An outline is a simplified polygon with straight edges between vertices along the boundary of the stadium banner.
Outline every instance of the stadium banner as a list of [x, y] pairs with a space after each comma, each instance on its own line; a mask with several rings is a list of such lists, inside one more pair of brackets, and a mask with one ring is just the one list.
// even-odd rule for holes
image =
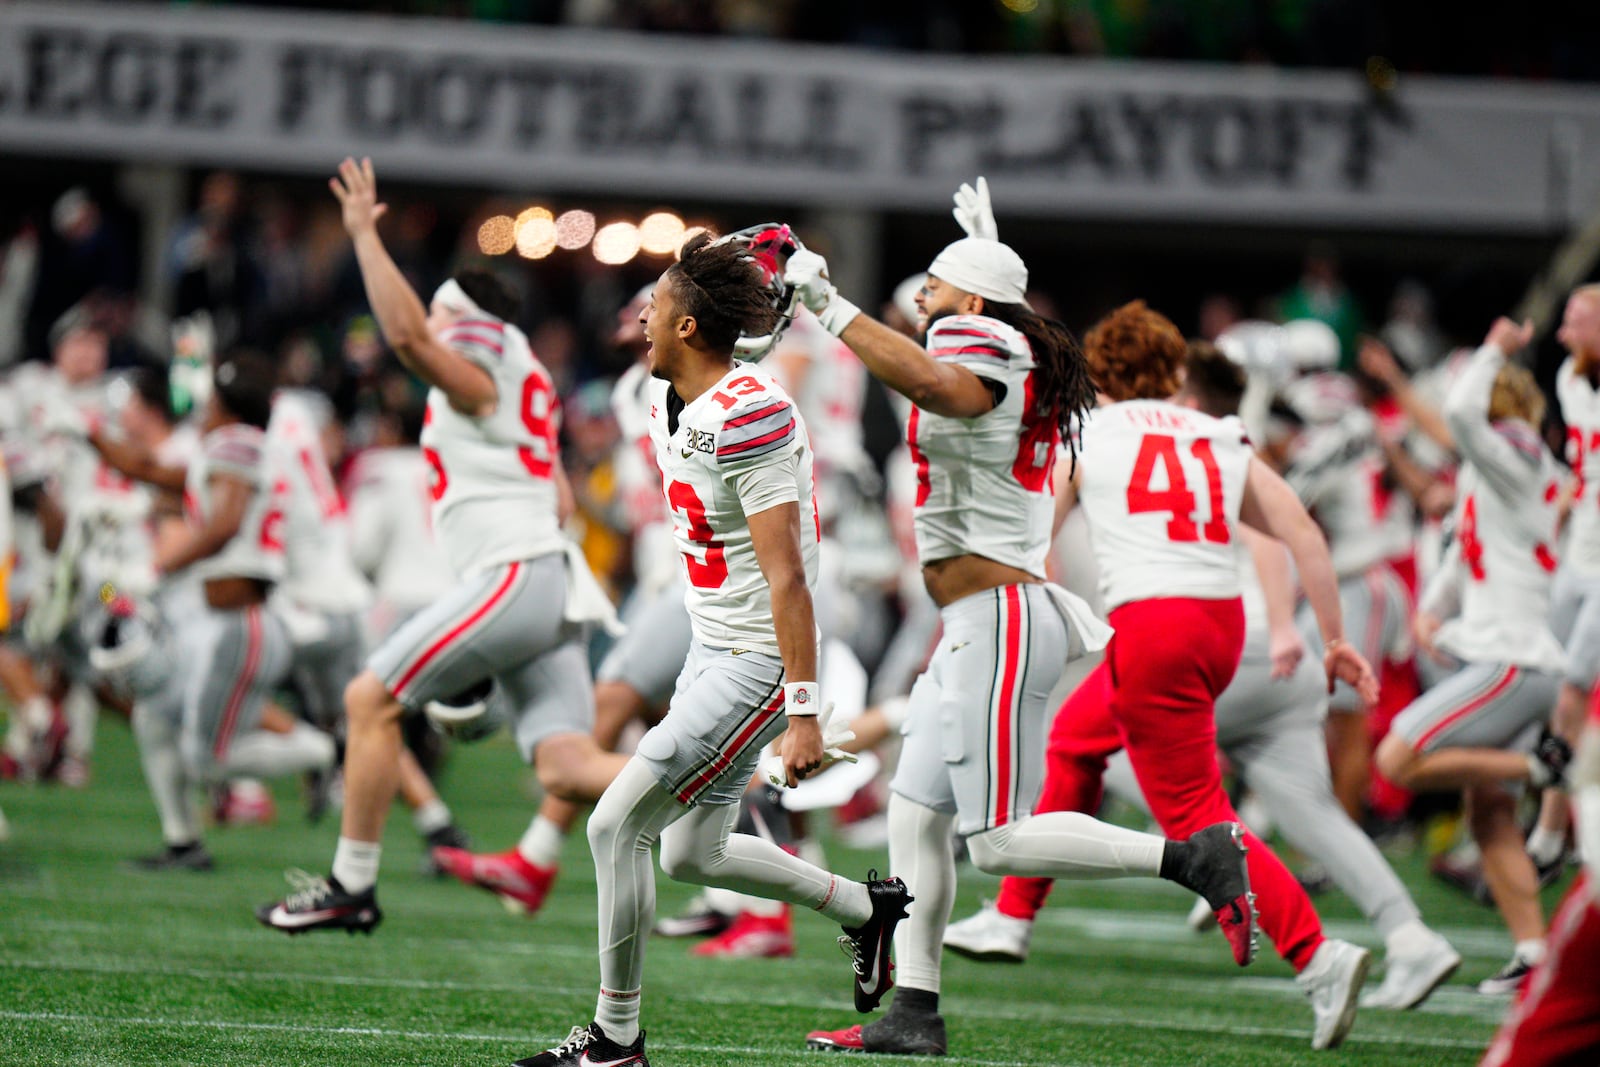
[[944, 210], [957, 183], [985, 173], [1005, 214], [1541, 232], [1568, 225], [1600, 201], [1600, 89], [1404, 76], [1394, 94], [1377, 94], [1358, 75], [1196, 65], [906, 55], [738, 40], [634, 35], [479, 23], [227, 8], [60, 2], [0, 2], [0, 150], [325, 174], [346, 154], [373, 156], [383, 175], [529, 193], [596, 192], [634, 198], [791, 202], [885, 210]]

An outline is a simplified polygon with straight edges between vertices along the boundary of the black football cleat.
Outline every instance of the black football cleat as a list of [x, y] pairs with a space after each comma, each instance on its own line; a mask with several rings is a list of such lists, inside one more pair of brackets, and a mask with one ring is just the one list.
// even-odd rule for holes
[[213, 871], [214, 863], [212, 857], [201, 843], [194, 842], [184, 845], [166, 845], [161, 852], [136, 858], [128, 862], [129, 866], [136, 870], [152, 872], [178, 870], [205, 872]]
[[622, 1046], [606, 1036], [598, 1023], [593, 1022], [586, 1027], [573, 1027], [566, 1040], [561, 1044], [538, 1054], [515, 1061], [512, 1067], [649, 1067], [644, 1047], [645, 1035], [642, 1030], [630, 1046]]
[[838, 940], [845, 953], [851, 957], [854, 971], [854, 1002], [857, 1011], [864, 1014], [872, 1012], [893, 984], [891, 957], [892, 937], [898, 922], [907, 917], [907, 906], [913, 900], [900, 877], [878, 880], [875, 871], [869, 871], [867, 885], [873, 913], [860, 927], [846, 928]]
[[905, 1012], [893, 1005], [883, 1018], [865, 1025], [857, 1024], [838, 1031], [812, 1031], [806, 1037], [806, 1048], [815, 1051], [930, 1056], [944, 1056], [947, 1050], [946, 1028], [942, 1016], [936, 1012]]
[[358, 893], [349, 893], [332, 877], [324, 879], [299, 871], [290, 871], [287, 876], [296, 890], [283, 900], [262, 905], [255, 909], [256, 918], [263, 924], [291, 935], [319, 929], [343, 929], [352, 935], [358, 931], [370, 935], [382, 920], [382, 913], [376, 904], [374, 888]]
[[471, 851], [471, 841], [467, 834], [452, 822], [427, 834], [424, 840], [424, 857], [419, 869], [424, 877], [445, 877], [450, 873], [436, 861], [433, 855], [434, 848], [450, 848]]
[[1185, 860], [1173, 880], [1205, 898], [1229, 944], [1238, 966], [1248, 965], [1255, 957], [1259, 943], [1258, 915], [1249, 882], [1243, 826], [1236, 822], [1223, 822], [1207, 827], [1186, 840]]

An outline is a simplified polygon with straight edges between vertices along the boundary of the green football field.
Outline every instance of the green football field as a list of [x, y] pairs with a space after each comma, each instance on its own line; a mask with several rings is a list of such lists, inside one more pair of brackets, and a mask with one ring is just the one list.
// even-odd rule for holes
[[[103, 721], [92, 785], [83, 791], [0, 783], [0, 803], [13, 825], [12, 840], [0, 846], [0, 1065], [389, 1065], [503, 1064], [554, 1043], [592, 1015], [596, 977], [593, 873], [581, 834], [571, 839], [562, 876], [541, 915], [512, 917], [489, 894], [418, 876], [419, 844], [404, 814], [391, 822], [380, 894], [386, 922], [372, 938], [316, 933], [292, 939], [256, 926], [250, 906], [283, 893], [285, 867], [326, 870], [337, 826], [305, 826], [291, 785], [280, 786], [278, 825], [210, 831], [215, 873], [135, 874], [123, 862], [159, 842], [127, 727]], [[1501, 966], [1511, 945], [1492, 913], [1426, 878], [1418, 856], [1396, 858], [1430, 921], [1451, 939], [1467, 960], [1459, 975], [1419, 1012], [1362, 1014], [1345, 1046], [1332, 1054], [1309, 1051], [1310, 1011], [1284, 964], [1267, 952], [1249, 971], [1235, 969], [1221, 940], [1185, 930], [1186, 895], [1162, 883], [1129, 880], [1061, 887], [1041, 920], [1029, 963], [1014, 968], [947, 958], [942, 1007], [950, 1028], [950, 1062], [995, 1065], [1277, 1065], [1342, 1062], [1392, 1066], [1475, 1064], [1505, 1007], [1468, 986]], [[679, 942], [652, 943], [643, 1011], [653, 1065], [815, 1065], [835, 1057], [802, 1049], [806, 1030], [853, 1023], [848, 963], [834, 942], [838, 929], [810, 913], [797, 917], [798, 955], [790, 961], [699, 961]], [[514, 842], [534, 807], [533, 786], [508, 743], [496, 741], [456, 751], [442, 789], [477, 844], [499, 848]], [[1332, 892], [1317, 900], [1332, 933], [1372, 946], [1377, 942], [1346, 900]], [[964, 869], [956, 914], [965, 915], [995, 889], [995, 879]], [[859, 875], [886, 857], [831, 847], [836, 868]], [[678, 909], [691, 891], [661, 879], [660, 907]]]

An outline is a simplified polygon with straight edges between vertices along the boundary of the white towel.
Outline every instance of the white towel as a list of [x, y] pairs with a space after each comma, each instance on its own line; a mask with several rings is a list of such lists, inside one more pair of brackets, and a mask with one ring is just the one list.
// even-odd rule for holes
[[611, 636], [616, 637], [626, 632], [626, 628], [619, 620], [613, 605], [591, 570], [579, 547], [568, 540], [563, 549], [566, 560], [566, 591], [564, 618], [568, 621], [580, 624], [597, 623]]

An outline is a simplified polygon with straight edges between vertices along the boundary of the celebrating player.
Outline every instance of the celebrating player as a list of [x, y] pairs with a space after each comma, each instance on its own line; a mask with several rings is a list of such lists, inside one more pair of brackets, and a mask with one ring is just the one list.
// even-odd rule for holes
[[611, 767], [589, 737], [593, 705], [582, 635], [584, 622], [605, 619], [611, 608], [585, 565], [561, 534], [558, 519], [559, 467], [554, 384], [510, 319], [516, 302], [491, 275], [467, 271], [442, 285], [426, 312], [378, 237], [376, 225], [388, 208], [378, 202], [372, 163], [346, 159], [330, 185], [340, 201], [371, 305], [387, 340], [408, 368], [431, 387], [422, 446], [434, 473], [434, 524], [460, 582], [451, 592], [392, 633], [344, 693], [348, 727], [342, 826], [330, 877], [313, 879], [282, 902], [261, 906], [256, 917], [266, 925], [292, 934], [311, 929], [372, 930], [382, 918], [375, 899], [382, 827], [397, 787], [402, 714], [493, 680], [516, 714], [516, 740], [547, 790], [578, 800], [593, 800], [610, 780]]
[[[819, 255], [803, 251], [790, 260], [788, 276], [822, 324], [852, 348], [875, 377], [914, 403], [906, 437], [918, 474], [914, 530], [926, 588], [941, 610], [944, 638], [911, 694], [905, 743], [888, 806], [890, 862], [920, 901], [897, 944], [900, 991], [886, 1017], [865, 1027], [813, 1032], [806, 1041], [818, 1049], [939, 1055], [946, 1051], [945, 1023], [938, 1011], [941, 942], [956, 890], [951, 830], [964, 835], [973, 862], [989, 873], [1084, 878], [1159, 876], [1190, 886], [1227, 914], [1230, 935], [1248, 946], [1255, 935], [1237, 823], [1222, 822], [1185, 841], [1171, 841], [1105, 824], [1075, 811], [1028, 817], [1039, 786], [1048, 697], [1069, 658], [1105, 643], [1105, 629], [1082, 601], [1042, 581], [1052, 526], [1054, 460], [1066, 428], [1094, 403], [1094, 391], [1082, 353], [1063, 326], [1032, 313], [1025, 301], [1027, 270], [1017, 253], [991, 236], [972, 236], [947, 246], [932, 263], [917, 303], [927, 349], [867, 315], [838, 294]], [[965, 221], [969, 232], [994, 232], [986, 207]]]
[[639, 1015], [644, 951], [654, 911], [653, 844], [660, 839], [662, 869], [672, 878], [770, 897], [811, 908], [841, 923], [856, 973], [857, 1010], [871, 1012], [890, 985], [889, 943], [911, 897], [899, 878], [855, 882], [823, 871], [759, 837], [733, 832], [743, 794], [763, 746], [782, 734], [779, 750], [792, 784], [820, 767], [824, 759], [813, 600], [819, 535], [808, 434], [794, 404], [773, 376], [732, 356], [739, 337], [771, 333], [778, 317], [774, 291], [781, 287], [779, 256], [791, 247], [786, 226], [714, 240], [703, 233], [691, 239], [657, 283], [643, 316], [652, 376], [651, 432], [685, 572], [693, 641], [666, 718], [651, 730], [597, 805], [587, 825], [598, 879], [601, 987], [594, 1021], [551, 1049], [517, 1062], [520, 1067], [569, 1067], [605, 1063], [646, 1065]]
[[1402, 712], [1378, 750], [1379, 767], [1394, 783], [1413, 790], [1464, 789], [1469, 826], [1483, 856], [1484, 880], [1516, 943], [1511, 961], [1477, 988], [1484, 993], [1513, 993], [1544, 954], [1545, 929], [1533, 862], [1525, 852], [1514, 796], [1503, 785], [1561, 786], [1571, 748], [1547, 730], [1531, 753], [1515, 750], [1519, 737], [1545, 722], [1555, 701], [1566, 656], [1547, 624], [1558, 521], [1559, 470], [1538, 434], [1546, 402], [1530, 372], [1506, 360], [1529, 343], [1532, 330], [1498, 319], [1448, 394], [1444, 413], [1464, 462], [1458, 485], [1455, 538], [1445, 562], [1425, 592], [1414, 629], [1423, 652], [1452, 656], [1464, 665]]

